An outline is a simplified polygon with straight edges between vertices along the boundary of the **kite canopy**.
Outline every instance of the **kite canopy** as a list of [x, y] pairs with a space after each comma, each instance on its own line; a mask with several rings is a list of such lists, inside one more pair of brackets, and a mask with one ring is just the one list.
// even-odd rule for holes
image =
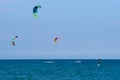
[[55, 43], [57, 43], [57, 42], [60, 38], [59, 37], [55, 37], [54, 40]]
[[33, 13], [34, 17], [38, 17], [37, 13], [38, 9], [39, 7], [39, 9], [42, 8], [41, 5], [36, 5], [38, 6], [34, 6], [33, 11]]

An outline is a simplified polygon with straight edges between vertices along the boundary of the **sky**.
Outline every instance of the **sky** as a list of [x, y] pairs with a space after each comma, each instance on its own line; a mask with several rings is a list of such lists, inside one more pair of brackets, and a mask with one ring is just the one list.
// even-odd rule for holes
[[[11, 0], [13, 1], [7, 0], [0, 0], [0, 14], [1, 12], [0, 19], [0, 59], [99, 59], [97, 58], [106, 59], [120, 59], [120, 4], [120, 0]], [[38, 18], [33, 17], [33, 7], [37, 5], [41, 5], [43, 7], [42, 8], [38, 10]], [[12, 38], [16, 35], [20, 37], [16, 40], [16, 46], [11, 46], [11, 42]], [[53, 41], [56, 36], [60, 37], [60, 40], [55, 45]]]

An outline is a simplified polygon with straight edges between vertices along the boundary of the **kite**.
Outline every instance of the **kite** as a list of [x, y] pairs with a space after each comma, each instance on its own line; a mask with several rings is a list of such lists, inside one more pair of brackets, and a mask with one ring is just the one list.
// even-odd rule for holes
[[54, 40], [55, 43], [57, 43], [57, 42], [60, 38], [59, 37], [55, 37]]
[[41, 5], [36, 5], [38, 6], [34, 6], [33, 11], [33, 15], [34, 17], [38, 17], [37, 13], [38, 9], [39, 7], [39, 9], [42, 8]]
[[15, 41], [17, 37], [18, 39], [18, 36], [14, 36], [14, 37], [11, 42], [12, 45], [15, 46]]

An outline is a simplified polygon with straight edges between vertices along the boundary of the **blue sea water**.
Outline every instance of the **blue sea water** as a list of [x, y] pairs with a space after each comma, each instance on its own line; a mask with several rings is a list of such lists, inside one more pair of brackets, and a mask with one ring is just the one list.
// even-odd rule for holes
[[0, 80], [120, 80], [120, 60], [102, 60], [101, 66], [99, 68], [97, 65], [97, 60], [0, 60]]

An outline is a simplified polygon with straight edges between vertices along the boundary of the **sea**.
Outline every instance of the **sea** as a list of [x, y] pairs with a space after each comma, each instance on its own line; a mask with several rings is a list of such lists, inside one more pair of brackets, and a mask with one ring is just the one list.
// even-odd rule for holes
[[98, 65], [98, 61], [95, 59], [34, 59], [29, 59], [27, 60], [0, 60], [0, 80], [120, 80], [120, 59], [116, 60], [108, 59], [110, 60], [104, 59], [101, 63], [99, 67]]

